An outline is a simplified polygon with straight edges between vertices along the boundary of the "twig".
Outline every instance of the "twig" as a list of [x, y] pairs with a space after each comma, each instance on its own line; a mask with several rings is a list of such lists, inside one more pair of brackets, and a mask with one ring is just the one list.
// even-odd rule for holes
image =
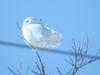
[[[36, 68], [37, 68], [38, 72], [33, 70], [32, 71], [34, 74], [36, 74], [36, 75], [46, 75], [45, 71], [44, 64], [42, 63], [42, 60], [39, 55], [37, 51], [36, 54], [38, 58], [39, 63], [37, 63], [37, 61], [34, 62], [36, 66]], [[40, 63], [40, 64], [39, 64]]]
[[82, 68], [90, 63], [95, 62], [97, 59], [98, 61], [98, 58], [94, 58], [96, 57], [99, 57], [98, 56], [100, 51], [97, 52], [94, 56], [96, 56], [93, 58], [89, 59], [87, 59], [88, 54], [87, 56], [88, 45], [88, 41], [89, 39], [87, 35], [87, 38], [84, 44], [84, 45], [83, 49], [80, 45], [80, 40], [79, 43], [78, 47], [75, 46], [77, 46], [75, 40], [73, 40], [73, 44], [74, 44], [72, 47], [72, 48], [71, 52], [75, 55], [69, 56], [68, 55], [69, 59], [70, 60], [66, 59], [65, 61], [71, 65], [71, 69], [65, 74], [67, 75], [76, 75], [77, 72]]
[[9, 67], [8, 66], [8, 70], [15, 75], [19, 75], [15, 73], [17, 72], [15, 72]]
[[44, 66], [40, 57], [37, 51], [36, 54], [40, 63], [40, 69], [41, 75], [46, 75], [45, 72]]
[[59, 68], [58, 66], [57, 68], [56, 68], [59, 74], [59, 75], [63, 75], [63, 74]]

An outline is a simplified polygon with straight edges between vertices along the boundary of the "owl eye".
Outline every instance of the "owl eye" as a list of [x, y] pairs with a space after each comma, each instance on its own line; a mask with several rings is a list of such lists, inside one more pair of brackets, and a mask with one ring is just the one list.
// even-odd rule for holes
[[28, 20], [25, 22], [28, 23], [30, 21]]

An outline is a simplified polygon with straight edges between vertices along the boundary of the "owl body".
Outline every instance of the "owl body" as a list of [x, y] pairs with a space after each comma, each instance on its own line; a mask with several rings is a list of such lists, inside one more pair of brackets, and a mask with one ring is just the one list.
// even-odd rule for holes
[[50, 28], [43, 25], [42, 24], [39, 20], [35, 20], [32, 18], [26, 18], [23, 23], [22, 32], [25, 40], [29, 43], [34, 47], [41, 48], [54, 48], [58, 46], [58, 44], [59, 46], [62, 41], [62, 35], [59, 33], [51, 29]]

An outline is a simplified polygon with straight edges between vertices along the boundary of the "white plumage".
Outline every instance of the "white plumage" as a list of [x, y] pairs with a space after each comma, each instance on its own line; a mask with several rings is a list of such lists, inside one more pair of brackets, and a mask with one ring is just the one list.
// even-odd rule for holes
[[48, 27], [47, 27], [44, 25], [43, 25], [42, 21], [35, 18], [29, 17], [25, 19], [23, 23], [22, 30], [23, 36], [26, 41], [30, 44], [32, 44], [30, 45], [34, 47], [45, 48], [49, 48], [49, 49], [57, 47], [59, 44], [60, 46], [60, 44], [62, 41], [62, 35], [59, 33], [53, 30]]

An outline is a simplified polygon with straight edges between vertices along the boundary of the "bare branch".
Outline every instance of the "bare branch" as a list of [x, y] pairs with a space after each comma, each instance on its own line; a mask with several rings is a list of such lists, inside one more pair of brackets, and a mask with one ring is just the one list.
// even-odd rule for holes
[[21, 73], [18, 69], [17, 72], [15, 72], [9, 67], [8, 67], [9, 71], [14, 75], [21, 75]]
[[37, 51], [36, 54], [37, 55], [40, 62], [40, 66], [42, 75], [45, 75], [45, 71], [44, 66], [40, 57]]
[[[79, 45], [77, 46], [77, 45], [76, 43], [75, 40], [73, 40], [73, 46], [72, 46], [72, 50], [71, 51], [73, 54], [72, 56], [69, 56], [67, 55], [69, 57], [69, 60], [68, 59], [64, 60], [71, 65], [71, 69], [66, 73], [66, 75], [76, 75], [76, 74], [79, 70], [85, 66], [93, 62], [94, 62], [99, 59], [98, 58], [95, 58], [98, 57], [100, 51], [99, 51], [94, 55], [95, 57], [90, 59], [89, 58], [87, 59], [87, 56], [89, 56], [87, 55], [87, 51], [88, 51], [88, 41], [89, 41], [89, 39], [88, 36], [87, 36], [86, 40], [82, 48], [79, 40]], [[70, 61], [69, 61], [70, 60]]]
[[39, 75], [41, 74], [37, 72], [33, 70], [32, 70], [33, 74]]
[[56, 68], [59, 74], [60, 75], [64, 75], [59, 68], [58, 66], [57, 68]]
[[8, 69], [13, 75], [19, 75], [15, 73], [17, 72], [14, 72], [9, 66]]
[[28, 75], [29, 70], [29, 66], [28, 68], [27, 66], [26, 73], [25, 75]]
[[[37, 74], [42, 75], [46, 75], [44, 66], [40, 57], [37, 51], [36, 54], [38, 58], [39, 62], [38, 64], [36, 60], [35, 63], [36, 67], [39, 72], [37, 72], [33, 70], [32, 71], [34, 74], [39, 75]], [[39, 63], [40, 63], [40, 64], [39, 65]]]
[[22, 35], [21, 27], [19, 25], [18, 20], [17, 23], [16, 23], [19, 30]]

